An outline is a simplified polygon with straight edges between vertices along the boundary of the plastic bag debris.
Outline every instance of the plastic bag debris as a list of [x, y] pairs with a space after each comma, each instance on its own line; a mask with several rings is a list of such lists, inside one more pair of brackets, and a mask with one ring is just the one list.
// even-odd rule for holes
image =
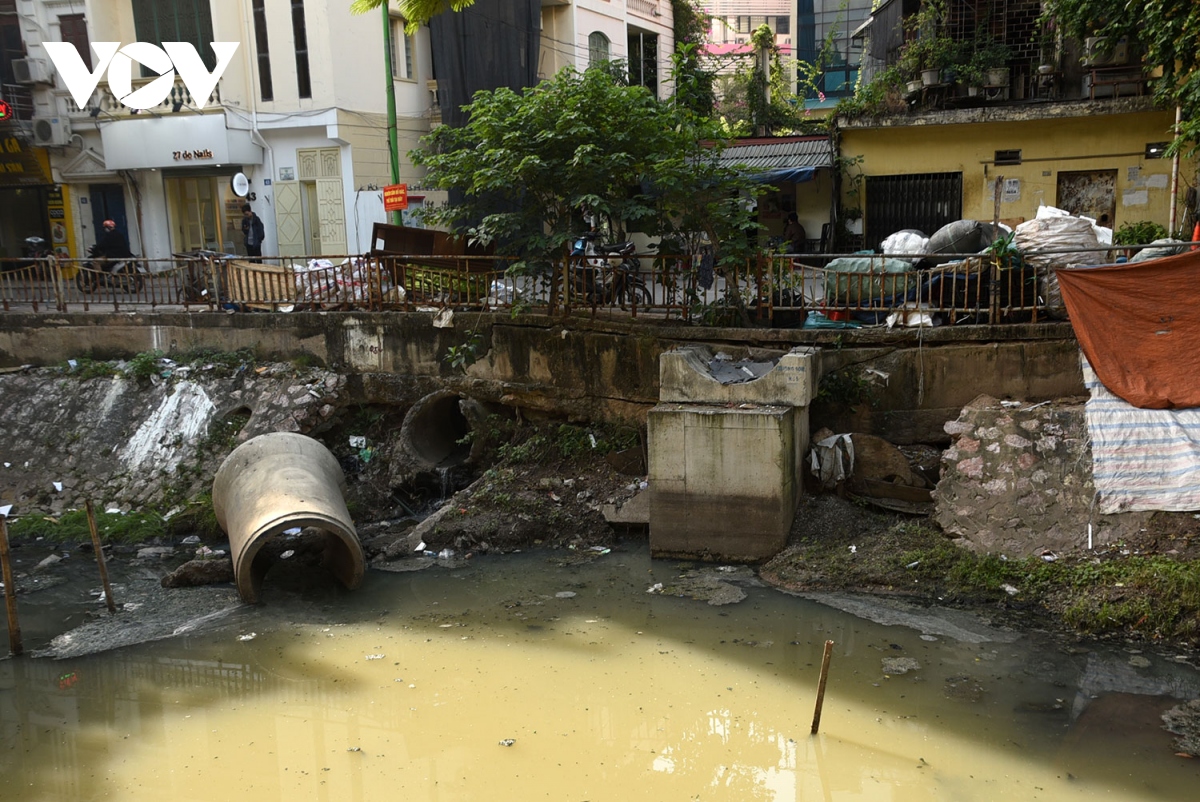
[[496, 279], [491, 282], [489, 289], [489, 300], [498, 305], [510, 305], [520, 300], [523, 294], [521, 290], [517, 288], [511, 279], [506, 278], [502, 279]]
[[253, 632], [240, 635], [237, 638], [238, 641], [248, 641], [252, 640], [256, 638], [257, 634]]
[[817, 442], [810, 451], [810, 470], [826, 488], [832, 488], [840, 481], [847, 479], [853, 473], [854, 459], [854, 450], [851, 434], [837, 434]]
[[362, 449], [367, 447], [367, 438], [364, 436], [350, 436], [348, 441], [351, 448]]
[[453, 328], [454, 310], [448, 307], [440, 310], [435, 314], [432, 324], [434, 328]]
[[904, 259], [913, 264], [921, 260], [921, 255], [928, 253], [929, 239], [920, 231], [913, 229], [905, 229], [894, 233], [885, 238], [880, 245], [881, 253], [891, 256], [898, 257], [910, 255], [914, 258]]
[[385, 654], [380, 653], [378, 654], [371, 654], [365, 655], [365, 660], [380, 660], [385, 658]]

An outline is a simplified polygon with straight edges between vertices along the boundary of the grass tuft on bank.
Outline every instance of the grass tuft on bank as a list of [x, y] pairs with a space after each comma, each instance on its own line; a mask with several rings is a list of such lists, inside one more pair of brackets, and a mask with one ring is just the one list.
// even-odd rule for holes
[[[71, 510], [59, 516], [35, 515], [22, 517], [8, 524], [9, 536], [13, 542], [32, 542], [40, 539], [48, 543], [57, 544], [90, 542], [91, 537], [85, 510]], [[163, 536], [166, 532], [166, 521], [156, 512], [133, 512], [126, 514], [101, 512], [97, 511], [95, 515], [98, 535], [103, 543], [137, 544]]]
[[1085, 555], [1074, 557], [1004, 559], [1001, 555], [981, 555], [955, 545], [937, 529], [922, 523], [901, 522], [851, 544], [843, 537], [804, 536], [761, 569], [769, 582], [794, 590], [849, 590], [898, 593], [944, 603], [982, 604], [1009, 611], [1043, 613], [1080, 634], [1095, 637], [1114, 636], [1174, 640], [1200, 645], [1200, 562], [1163, 555]]

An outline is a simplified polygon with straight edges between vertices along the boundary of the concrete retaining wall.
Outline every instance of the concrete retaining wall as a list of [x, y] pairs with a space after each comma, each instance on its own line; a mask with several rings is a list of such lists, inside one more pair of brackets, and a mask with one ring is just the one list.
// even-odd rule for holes
[[[659, 398], [659, 354], [687, 342], [707, 343], [738, 358], [782, 355], [796, 345], [818, 346], [818, 376], [846, 366], [868, 385], [869, 399], [829, 397], [819, 389], [811, 411], [812, 426], [877, 434], [895, 442], [949, 442], [942, 425], [979, 393], [1035, 401], [1083, 393], [1076, 346], [1069, 324], [947, 327], [920, 332], [867, 329], [842, 331], [728, 329], [533, 317], [515, 320], [503, 315], [457, 314], [454, 329], [433, 328], [431, 314], [300, 313], [290, 314], [155, 313], [151, 314], [0, 314], [0, 366], [55, 364], [72, 357], [117, 358], [155, 349], [170, 353], [201, 347], [234, 350], [251, 347], [260, 357], [293, 358], [302, 355], [338, 372], [361, 376], [366, 386], [430, 381], [476, 398], [579, 419], [642, 419]], [[464, 343], [473, 331], [480, 335], [479, 359], [462, 375], [444, 361], [449, 348]]]

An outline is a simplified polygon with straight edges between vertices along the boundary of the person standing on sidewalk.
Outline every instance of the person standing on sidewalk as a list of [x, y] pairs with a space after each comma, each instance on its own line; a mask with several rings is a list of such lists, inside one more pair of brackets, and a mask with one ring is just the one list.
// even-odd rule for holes
[[261, 262], [262, 244], [265, 234], [262, 221], [253, 211], [250, 204], [243, 204], [242, 209], [242, 228], [247, 254], [252, 262]]

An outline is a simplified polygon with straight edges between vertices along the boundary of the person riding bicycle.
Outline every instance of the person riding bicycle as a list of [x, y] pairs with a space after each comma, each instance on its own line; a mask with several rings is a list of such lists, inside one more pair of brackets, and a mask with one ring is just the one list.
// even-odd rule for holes
[[122, 260], [134, 257], [125, 235], [118, 230], [114, 221], [110, 219], [103, 221], [102, 226], [104, 232], [92, 248], [92, 255], [96, 258], [108, 260], [116, 260], [112, 265], [106, 266], [109, 271], [116, 272]]

